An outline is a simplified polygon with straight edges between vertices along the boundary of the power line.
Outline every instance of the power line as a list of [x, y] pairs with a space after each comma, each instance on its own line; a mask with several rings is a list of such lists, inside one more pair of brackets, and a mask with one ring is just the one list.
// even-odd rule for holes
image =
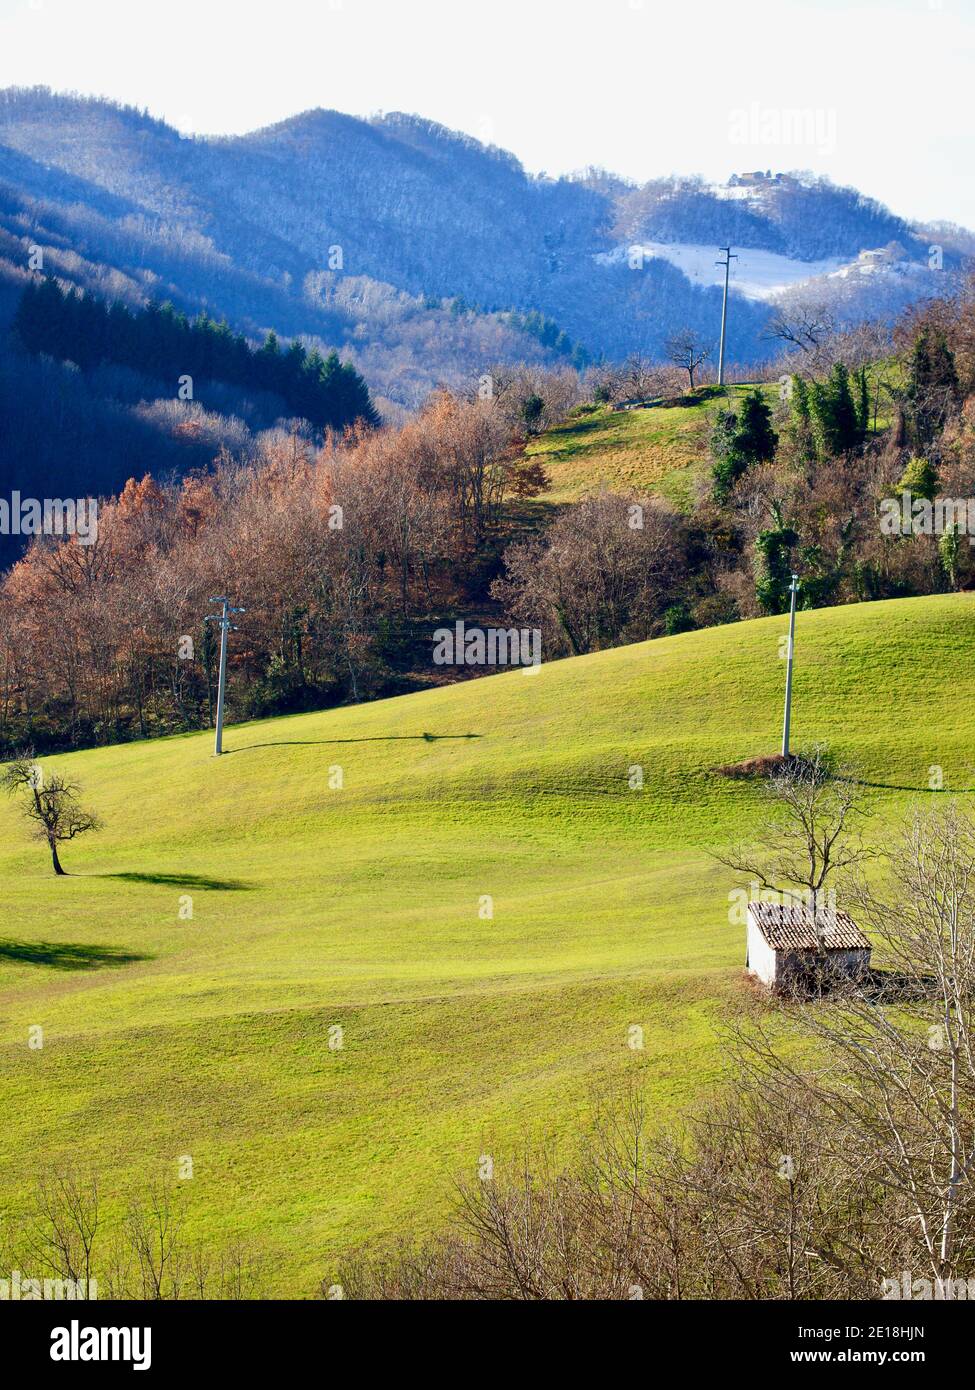
[[793, 663], [795, 635], [796, 601], [799, 585], [799, 578], [796, 574], [792, 574], [792, 580], [789, 591], [791, 595], [790, 614], [790, 624], [787, 655], [786, 687], [783, 732], [782, 755], [785, 759], [789, 757]]
[[729, 279], [730, 265], [731, 261], [739, 258], [731, 253], [730, 246], [718, 248], [725, 253], [725, 260], [716, 261], [715, 265], [725, 268], [725, 279], [722, 312], [718, 376], [718, 386], [724, 386], [724, 371], [726, 332]]
[[226, 674], [226, 663], [228, 632], [238, 628], [231, 621], [230, 614], [245, 613], [245, 608], [231, 606], [227, 597], [210, 598], [211, 603], [221, 603], [221, 613], [217, 615], [206, 615], [204, 622], [216, 622], [221, 630], [220, 643], [218, 687], [214, 755], [221, 755]]

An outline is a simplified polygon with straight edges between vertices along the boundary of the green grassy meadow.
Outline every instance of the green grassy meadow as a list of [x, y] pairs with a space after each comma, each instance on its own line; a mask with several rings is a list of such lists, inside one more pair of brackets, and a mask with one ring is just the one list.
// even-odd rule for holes
[[[777, 750], [785, 669], [778, 651], [786, 620], [775, 618], [702, 631], [367, 705], [230, 727], [220, 761], [206, 733], [47, 758], [79, 780], [106, 828], [62, 848], [69, 877], [58, 880], [13, 803], [0, 803], [0, 1094], [0, 1191], [11, 1210], [53, 1162], [97, 1167], [109, 1192], [192, 1157], [194, 1178], [182, 1184], [190, 1231], [217, 1242], [236, 1230], [282, 1254], [281, 1291], [310, 1297], [344, 1250], [399, 1230], [434, 1230], [448, 1206], [452, 1180], [531, 1138], [571, 1136], [593, 1093], [639, 1068], [661, 1123], [722, 1076], [721, 1021], [742, 1002], [743, 929], [728, 923], [729, 876], [711, 853], [759, 824], [758, 789], [713, 775], [714, 766]], [[942, 766], [948, 793], [975, 788], [975, 599], [955, 594], [799, 614], [793, 736], [859, 759], [871, 788], [875, 836], [927, 791], [930, 766]], [[626, 1045], [632, 1024], [645, 1029], [642, 1052]], [[34, 1027], [43, 1028], [43, 1049], [27, 1046]], [[643, 768], [643, 789], [630, 789], [633, 768]]]
[[[612, 490], [660, 494], [680, 510], [690, 510], [697, 482], [707, 476], [710, 466], [707, 448], [719, 411], [739, 409], [743, 396], [758, 386], [775, 413], [779, 405], [781, 389], [778, 381], [749, 384], [729, 384], [721, 397], [709, 394], [714, 388], [705, 388], [698, 403], [687, 406], [613, 411], [609, 405], [572, 413], [566, 421], [546, 431], [526, 447], [526, 455], [542, 462], [551, 480], [542, 500], [553, 505], [574, 502], [604, 486]], [[902, 375], [889, 363], [879, 363], [867, 372], [872, 399], [878, 388], [878, 378], [900, 385]], [[893, 421], [889, 390], [880, 386], [876, 425], [878, 434], [887, 429]]]
[[[730, 384], [722, 398], [704, 396], [698, 404], [681, 407], [658, 407], [617, 412], [603, 405], [588, 413], [573, 413], [565, 422], [545, 432], [527, 447], [526, 454], [541, 461], [549, 474], [550, 485], [543, 498], [554, 503], [572, 502], [604, 485], [612, 489], [659, 493], [683, 509], [689, 506], [695, 479], [706, 467], [708, 442], [719, 409], [735, 409], [742, 396], [754, 387]], [[763, 383], [761, 387], [772, 405], [779, 399], [778, 383]]]

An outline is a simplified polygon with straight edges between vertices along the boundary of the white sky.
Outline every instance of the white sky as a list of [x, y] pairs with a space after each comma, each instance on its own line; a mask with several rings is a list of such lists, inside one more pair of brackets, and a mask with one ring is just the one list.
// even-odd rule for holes
[[[559, 174], [595, 163], [637, 180], [678, 171], [724, 180], [732, 171], [762, 167], [811, 169], [879, 198], [901, 215], [975, 224], [975, 43], [975, 0], [528, 0], [0, 0], [0, 86], [36, 84], [108, 96], [145, 108], [184, 129], [205, 133], [243, 132], [317, 105], [364, 116], [380, 110], [416, 112], [514, 151], [529, 170]], [[790, 130], [784, 111], [808, 113]]]

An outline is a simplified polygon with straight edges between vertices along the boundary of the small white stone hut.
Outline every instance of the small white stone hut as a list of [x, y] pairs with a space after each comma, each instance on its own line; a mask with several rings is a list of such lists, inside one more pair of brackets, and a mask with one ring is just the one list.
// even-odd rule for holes
[[747, 941], [746, 970], [771, 989], [780, 992], [791, 992], [807, 986], [821, 989], [830, 977], [837, 980], [863, 977], [870, 969], [871, 943], [845, 912], [830, 909], [816, 914], [815, 920], [810, 909], [800, 905], [785, 905], [757, 902], [747, 906]]

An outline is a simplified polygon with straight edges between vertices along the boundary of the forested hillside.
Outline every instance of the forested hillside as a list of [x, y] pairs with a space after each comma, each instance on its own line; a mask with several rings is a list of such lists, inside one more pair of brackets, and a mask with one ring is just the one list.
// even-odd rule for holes
[[[58, 280], [34, 273], [12, 284], [7, 309], [9, 328], [0, 365], [0, 417], [4, 447], [0, 453], [0, 497], [105, 497], [119, 492], [133, 472], [166, 479], [208, 469], [221, 456], [245, 465], [275, 438], [297, 432], [304, 438], [355, 425], [373, 426], [380, 419], [364, 381], [351, 364], [295, 341], [284, 347], [271, 331], [260, 348], [204, 312], [191, 319], [168, 303], [149, 302], [142, 310], [59, 286]], [[0, 533], [0, 569], [20, 557], [29, 537]]]
[[301, 418], [316, 428], [341, 430], [360, 422], [373, 426], [379, 419], [364, 381], [350, 364], [342, 364], [334, 351], [324, 360], [315, 348], [308, 354], [297, 339], [283, 352], [272, 332], [259, 350], [252, 350], [242, 334], [233, 334], [225, 320], [215, 321], [202, 313], [191, 321], [169, 303], [161, 305], [151, 301], [145, 310], [133, 312], [120, 303], [109, 304], [93, 296], [64, 290], [51, 278], [27, 283], [13, 321], [14, 331], [29, 352], [44, 353], [60, 361], [69, 361], [88, 371], [110, 362], [182, 384], [183, 395], [192, 400], [194, 378], [279, 396], [289, 414]]
[[[662, 180], [638, 188], [596, 173], [560, 179], [528, 176], [513, 156], [414, 116], [394, 114], [363, 120], [318, 109], [242, 137], [189, 138], [141, 112], [103, 101], [12, 89], [0, 94], [0, 275], [17, 276], [32, 244], [44, 248], [49, 272], [134, 306], [169, 299], [191, 315], [202, 309], [226, 316], [233, 329], [262, 340], [269, 329], [351, 357], [377, 398], [413, 408], [438, 381], [455, 386], [493, 360], [554, 362], [621, 358], [635, 352], [661, 357], [669, 334], [686, 328], [713, 341], [721, 315], [717, 287], [694, 284], [664, 256], [626, 256], [632, 242], [741, 244], [776, 252], [802, 264], [829, 256], [855, 258], [862, 249], [897, 243], [907, 265], [922, 265], [931, 238], [855, 191], [805, 177], [739, 199], [694, 180]], [[755, 362], [771, 355], [768, 307], [741, 295], [736, 299], [728, 348], [732, 361]], [[862, 317], [859, 295], [869, 295], [869, 314], [896, 312], [904, 299], [943, 292], [937, 276], [912, 280], [892, 308], [877, 292], [877, 278], [838, 285], [847, 319]], [[944, 270], [951, 272], [963, 257], [958, 238], [942, 234]], [[555, 331], [539, 336], [525, 321], [539, 314]]]

